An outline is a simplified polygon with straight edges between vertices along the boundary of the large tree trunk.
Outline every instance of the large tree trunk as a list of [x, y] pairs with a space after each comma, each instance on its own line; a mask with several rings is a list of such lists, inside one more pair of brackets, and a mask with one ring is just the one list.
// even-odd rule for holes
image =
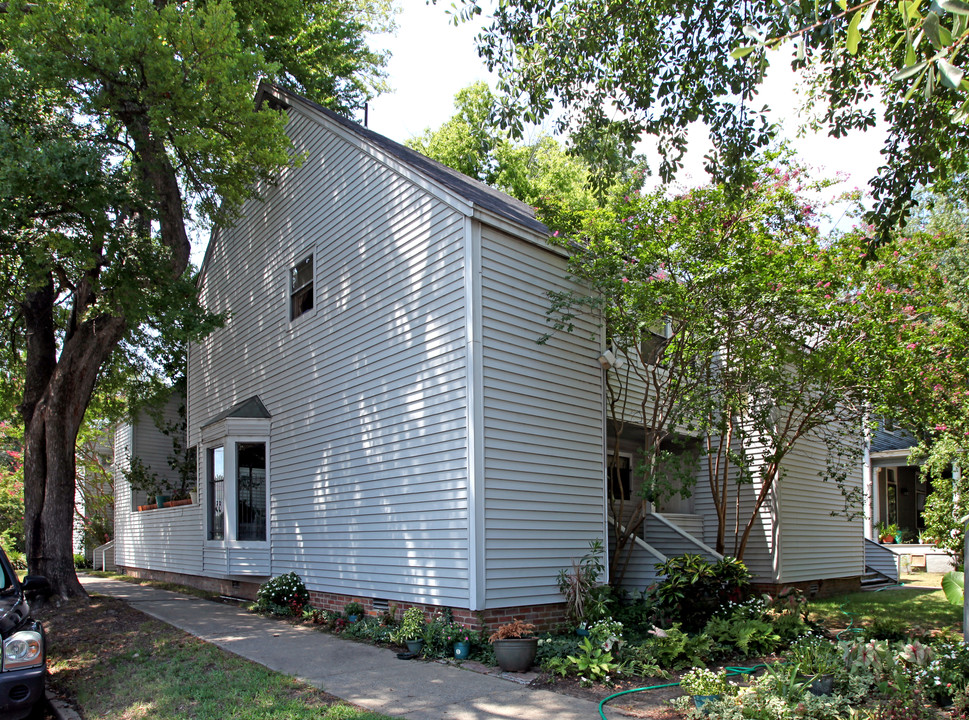
[[84, 322], [65, 341], [60, 356], [52, 368], [50, 364], [55, 341], [52, 327], [44, 327], [45, 318], [52, 316], [53, 308], [43, 308], [44, 301], [54, 296], [50, 291], [42, 297], [32, 294], [33, 312], [25, 312], [29, 341], [27, 352], [28, 380], [21, 409], [26, 425], [25, 444], [25, 533], [29, 572], [47, 577], [55, 594], [65, 598], [85, 594], [74, 572], [72, 536], [75, 486], [75, 446], [77, 434], [101, 367], [122, 338], [126, 328], [125, 319], [117, 317], [99, 317]]
[[[75, 448], [78, 432], [101, 368], [125, 334], [129, 320], [120, 316], [89, 316], [96, 303], [96, 290], [101, 268], [96, 262], [73, 290], [73, 308], [58, 357], [54, 318], [57, 293], [51, 276], [43, 289], [30, 293], [22, 305], [27, 333], [27, 374], [21, 411], [26, 424], [25, 461], [25, 531], [29, 572], [47, 576], [54, 593], [66, 598], [85, 594], [74, 572], [72, 535], [75, 488]], [[119, 114], [134, 141], [136, 172], [152, 190], [161, 241], [171, 250], [171, 278], [179, 278], [189, 263], [190, 244], [184, 226], [181, 194], [174, 168], [166, 154], [164, 141], [152, 132], [146, 106], [121, 99]], [[102, 253], [95, 237], [95, 255]]]

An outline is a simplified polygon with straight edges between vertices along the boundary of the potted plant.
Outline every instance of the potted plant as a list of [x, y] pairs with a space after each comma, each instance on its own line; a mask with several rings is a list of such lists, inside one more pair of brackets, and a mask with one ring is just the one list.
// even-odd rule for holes
[[882, 523], [878, 523], [876, 531], [881, 542], [885, 544], [896, 542], [896, 536], [900, 536], [901, 532], [899, 526], [896, 524], [887, 524], [883, 522]]
[[707, 703], [721, 699], [724, 695], [731, 694], [734, 689], [727, 679], [725, 671], [714, 672], [705, 668], [695, 668], [681, 677], [680, 686], [688, 695], [692, 696], [695, 707], [706, 714], [702, 707]]
[[350, 623], [356, 623], [364, 613], [364, 608], [359, 602], [351, 601], [344, 606], [344, 613]]
[[399, 644], [405, 644], [410, 652], [416, 655], [422, 651], [424, 643], [425, 619], [423, 610], [418, 607], [410, 607], [404, 613], [400, 627], [391, 635], [392, 642]]
[[537, 638], [534, 634], [535, 625], [514, 618], [512, 622], [501, 626], [489, 638], [494, 650], [497, 662], [504, 672], [525, 672], [531, 668], [537, 652]]
[[799, 673], [799, 679], [809, 681], [808, 690], [815, 695], [830, 695], [833, 691], [834, 674], [846, 666], [841, 649], [833, 643], [823, 638], [809, 635], [801, 638], [791, 645], [786, 657], [789, 663], [797, 666]]
[[448, 641], [452, 643], [454, 659], [465, 660], [469, 658], [472, 639], [474, 633], [460, 625], [455, 625], [450, 629], [447, 637]]
[[168, 480], [151, 471], [137, 456], [130, 459], [130, 467], [121, 473], [133, 490], [146, 493], [149, 503], [156, 502], [156, 508], [162, 508], [169, 499], [171, 491], [171, 485]]

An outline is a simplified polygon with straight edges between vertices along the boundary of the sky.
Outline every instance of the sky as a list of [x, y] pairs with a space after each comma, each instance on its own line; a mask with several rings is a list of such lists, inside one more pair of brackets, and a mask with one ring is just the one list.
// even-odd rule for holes
[[[395, 36], [383, 35], [374, 37], [374, 47], [390, 50], [392, 54], [388, 68], [391, 91], [372, 100], [369, 107], [369, 128], [401, 143], [429, 128], [435, 129], [453, 115], [453, 99], [457, 91], [481, 79], [494, 86], [494, 79], [477, 56], [474, 39], [478, 27], [467, 25], [455, 27], [447, 14], [451, 2], [442, 0], [436, 5], [429, 5], [423, 0], [396, 0], [401, 10], [397, 20], [398, 30]], [[854, 133], [839, 140], [816, 134], [795, 139], [801, 114], [794, 88], [795, 78], [787, 65], [779, 58], [774, 61], [760, 95], [761, 101], [772, 109], [772, 120], [783, 124], [785, 137], [791, 140], [801, 159], [825, 177], [844, 176], [846, 180], [837, 190], [842, 191], [864, 186], [877, 170], [883, 136], [880, 132]], [[685, 172], [678, 180], [687, 185], [703, 183], [702, 159], [709, 146], [702, 128], [697, 128], [688, 153]]]

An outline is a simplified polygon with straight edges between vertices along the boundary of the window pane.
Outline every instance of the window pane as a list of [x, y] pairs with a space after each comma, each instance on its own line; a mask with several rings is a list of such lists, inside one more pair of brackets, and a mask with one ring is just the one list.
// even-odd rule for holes
[[292, 271], [292, 282], [291, 291], [296, 291], [312, 281], [312, 256], [309, 256], [294, 267]]
[[237, 447], [237, 484], [238, 520], [236, 540], [266, 541], [266, 443], [239, 443]]
[[224, 447], [218, 447], [208, 450], [208, 498], [209, 520], [208, 539], [213, 540], [223, 540], [225, 529], [224, 488]]
[[291, 287], [290, 291], [291, 299], [290, 307], [291, 311], [291, 320], [298, 318], [313, 307], [313, 269], [312, 254], [291, 269]]

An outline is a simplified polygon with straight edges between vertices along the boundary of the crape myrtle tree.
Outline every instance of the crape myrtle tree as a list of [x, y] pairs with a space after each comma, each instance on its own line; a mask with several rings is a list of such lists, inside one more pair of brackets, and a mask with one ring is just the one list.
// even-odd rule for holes
[[54, 0], [28, 3], [13, 1], [0, 16], [0, 261], [3, 265], [3, 389], [6, 402], [14, 395], [25, 427], [24, 481], [26, 550], [30, 572], [48, 576], [55, 593], [63, 597], [84, 594], [73, 570], [70, 538], [74, 505], [76, 436], [93, 390], [108, 368], [129, 360], [150, 370], [171, 369], [173, 358], [160, 349], [181, 344], [206, 332], [216, 322], [199, 307], [189, 268], [188, 220], [230, 222], [234, 212], [260, 181], [271, 182], [278, 170], [293, 161], [284, 132], [285, 115], [253, 104], [258, 79], [277, 79], [340, 111], [358, 106], [378, 88], [383, 57], [369, 50], [363, 38], [388, 18], [381, 0], [187, 1]]
[[[523, 122], [554, 118], [602, 177], [609, 174], [613, 159], [627, 156], [643, 135], [656, 138], [661, 156], [660, 175], [668, 182], [681, 164], [690, 125], [701, 120], [709, 130], [714, 147], [710, 165], [716, 177], [745, 185], [752, 181], [743, 161], [769, 145], [774, 130], [765, 119], [765, 103], [756, 94], [775, 47], [794, 47], [791, 63], [812, 89], [808, 96], [818, 126], [838, 138], [850, 129], [871, 129], [880, 115], [889, 129], [884, 148], [885, 163], [870, 184], [875, 203], [868, 216], [879, 242], [900, 225], [919, 186], [948, 183], [966, 167], [968, 81], [963, 78], [969, 6], [959, 0], [921, 0], [896, 4], [877, 0], [759, 0], [744, 2], [673, 0], [507, 0], [498, 4], [478, 39], [480, 56], [499, 74], [504, 124], [519, 131]], [[481, 0], [462, 0], [454, 16], [463, 19], [493, 9]]]
[[[818, 208], [806, 195], [811, 184], [798, 167], [782, 162], [763, 162], [748, 169], [754, 182], [739, 194], [717, 184], [671, 196], [661, 193], [620, 195], [610, 207], [591, 216], [577, 235], [559, 241], [570, 250], [569, 270], [582, 290], [553, 294], [550, 319], [556, 330], [572, 330], [576, 316], [585, 313], [600, 321], [624, 365], [607, 373], [613, 415], [619, 411], [639, 433], [639, 471], [644, 481], [636, 523], [640, 525], [646, 502], [676, 490], [684, 468], [670, 465], [667, 441], [681, 433], [699, 438], [701, 471], [718, 516], [716, 549], [742, 559], [758, 513], [782, 475], [782, 463], [795, 447], [813, 437], [829, 446], [829, 463], [821, 477], [840, 483], [850, 497], [845, 475], [860, 451], [860, 423], [866, 383], [852, 370], [864, 328], [848, 310], [856, 262], [853, 243], [821, 240], [816, 227]], [[631, 526], [616, 530], [620, 551], [629, 542]], [[742, 498], [743, 485], [753, 486], [748, 499]], [[614, 557], [615, 570], [627, 561]]]
[[[957, 521], [969, 511], [969, 487], [966, 470], [969, 441], [969, 366], [966, 361], [966, 348], [969, 344], [969, 295], [966, 291], [969, 275], [964, 228], [929, 222], [923, 226], [933, 232], [914, 230], [879, 249], [879, 257], [868, 264], [864, 283], [859, 286], [856, 309], [868, 322], [864, 357], [864, 372], [873, 379], [873, 408], [879, 416], [891, 418], [916, 434], [923, 475], [932, 478], [933, 490], [925, 504], [926, 533], [933, 535], [941, 546], [961, 558], [964, 525]], [[955, 462], [963, 469], [955, 478], [943, 477]]]

